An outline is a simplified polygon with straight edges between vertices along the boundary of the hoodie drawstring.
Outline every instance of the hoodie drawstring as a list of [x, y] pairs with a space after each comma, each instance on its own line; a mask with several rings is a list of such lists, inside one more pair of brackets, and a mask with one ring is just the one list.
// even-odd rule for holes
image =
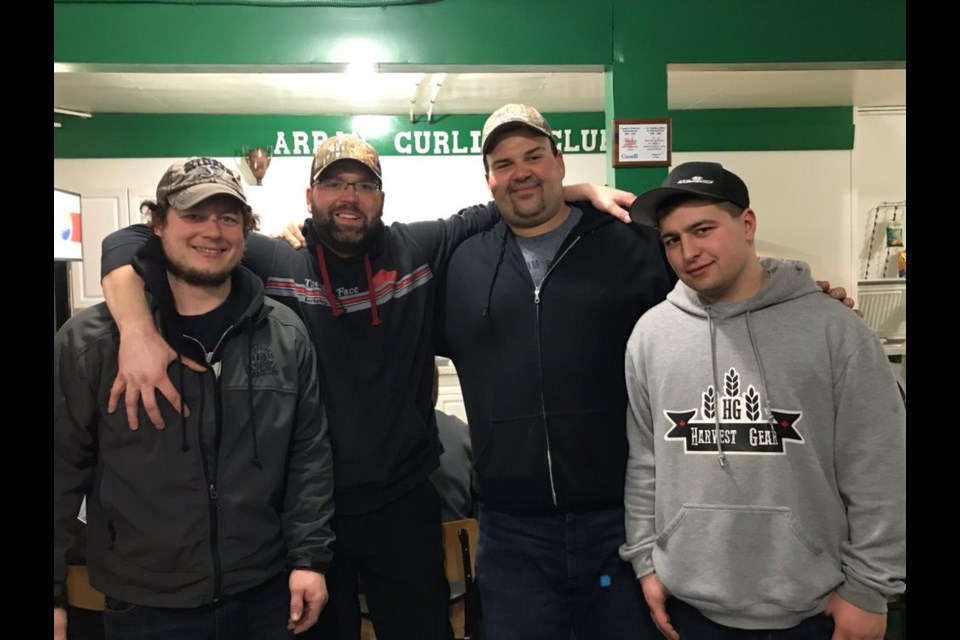
[[719, 379], [717, 373], [716, 332], [716, 327], [710, 309], [706, 308], [710, 338], [711, 348], [711, 353], [712, 373], [714, 385], [713, 398], [715, 410], [713, 411], [714, 423], [714, 435], [717, 447], [718, 455], [718, 461], [722, 469], [726, 469], [726, 457], [721, 444], [719, 414], [719, 405], [717, 402], [720, 390]]
[[181, 443], [181, 448], [182, 452], [189, 452], [189, 446], [187, 436], [187, 429], [185, 413], [185, 367], [183, 362], [182, 349], [182, 336], [178, 343], [177, 355], [180, 387], [178, 390], [180, 397], [180, 405]]
[[[249, 422], [253, 448], [253, 455], [252, 464], [259, 469], [263, 469], [263, 465], [259, 457], [259, 450], [254, 408], [253, 367], [253, 322], [247, 324], [247, 385], [249, 409]], [[182, 349], [183, 335], [178, 343], [177, 357], [180, 379], [179, 391], [180, 399], [181, 450], [187, 453], [190, 449], [187, 434], [187, 420], [185, 410], [185, 377], [187, 370], [183, 362]], [[204, 384], [200, 384], [200, 405], [198, 413], [198, 432], [202, 427], [202, 420], [205, 412], [206, 394], [204, 390]]]
[[[766, 375], [751, 323], [751, 312], [747, 311], [745, 315], [747, 332], [760, 375], [762, 397], [765, 420], [774, 434], [777, 423], [771, 408]], [[713, 400], [715, 404], [721, 389], [717, 372], [717, 361], [716, 328], [710, 308], [706, 309], [710, 336], [712, 371], [714, 386]], [[715, 438], [717, 446], [720, 468], [726, 468], [726, 458], [721, 444], [719, 430], [720, 430], [719, 411], [714, 411]]]
[[368, 295], [371, 307], [371, 326], [377, 326], [381, 324], [377, 306], [377, 293], [373, 282], [371, 266], [368, 254], [364, 254], [364, 262], [365, 272], [368, 290]]
[[[335, 294], [332, 287], [327, 264], [325, 258], [325, 254], [322, 243], [316, 242], [316, 251], [325, 297], [331, 309], [332, 316], [336, 318], [342, 316], [345, 312], [343, 304]], [[376, 294], [372, 276], [372, 272], [369, 255], [364, 253], [364, 265], [368, 291], [368, 297], [371, 307], [371, 326], [379, 326], [381, 322], [377, 305]]]
[[774, 418], [769, 400], [769, 395], [766, 376], [758, 348], [755, 339], [750, 320], [751, 314], [748, 310], [746, 313], [746, 323], [748, 334], [760, 375], [762, 388], [762, 394], [764, 406], [765, 418], [772, 431], [777, 424], [775, 417]]
[[258, 442], [254, 409], [253, 371], [253, 323], [249, 322], [247, 330], [247, 365], [248, 387], [249, 417], [249, 421], [253, 446], [253, 457], [252, 464], [258, 469], [263, 469], [263, 465], [259, 458]]
[[482, 317], [486, 317], [489, 313], [492, 301], [492, 294], [499, 271], [503, 262], [504, 258], [508, 235], [505, 228], [503, 235], [503, 238], [494, 272], [488, 289], [487, 300], [486, 305], [482, 313]]
[[317, 242], [316, 245], [316, 250], [325, 296], [330, 306], [333, 317], [339, 317], [345, 313], [342, 304], [333, 291], [331, 284], [322, 243]]

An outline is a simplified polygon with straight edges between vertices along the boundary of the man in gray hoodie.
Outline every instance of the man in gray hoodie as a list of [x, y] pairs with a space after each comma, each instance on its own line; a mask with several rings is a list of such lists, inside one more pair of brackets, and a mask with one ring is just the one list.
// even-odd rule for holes
[[676, 166], [661, 186], [640, 196], [630, 211], [633, 217], [657, 224], [669, 260], [680, 280], [665, 301], [642, 316], [628, 341], [625, 366], [629, 403], [627, 422], [629, 452], [625, 494], [627, 536], [620, 555], [632, 563], [657, 626], [668, 638], [739, 639], [761, 630], [778, 639], [848, 638], [881, 640], [886, 628], [886, 599], [905, 590], [905, 410], [878, 337], [860, 319], [822, 294], [804, 262], [757, 258], [754, 243], [757, 222], [744, 181], [716, 163], [692, 162]]

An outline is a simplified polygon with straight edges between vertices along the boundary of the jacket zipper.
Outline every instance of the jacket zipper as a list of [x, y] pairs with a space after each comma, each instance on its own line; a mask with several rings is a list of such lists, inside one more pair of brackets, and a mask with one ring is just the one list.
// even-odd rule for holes
[[[213, 478], [209, 485], [210, 491], [211, 539], [211, 551], [213, 555], [214, 569], [214, 598], [218, 600], [221, 596], [222, 582], [222, 560], [220, 556], [219, 539], [219, 514], [220, 510], [216, 485], [216, 478], [219, 470], [215, 468], [213, 472]], [[215, 464], [218, 460], [222, 433], [222, 394], [221, 379], [219, 375], [214, 375], [215, 411], [215, 427], [213, 459]]]
[[[214, 570], [214, 577], [213, 600], [220, 600], [222, 587], [222, 561], [219, 545], [219, 497], [216, 485], [217, 468], [210, 470], [203, 437], [198, 428], [198, 440], [201, 453], [201, 462], [208, 493], [208, 508], [210, 520], [210, 547]], [[222, 394], [220, 377], [215, 371], [211, 362], [212, 358], [225, 338], [234, 327], [229, 326], [219, 340], [213, 352], [207, 353], [200, 342], [189, 336], [183, 336], [199, 345], [204, 354], [209, 373], [213, 376], [214, 388], [214, 404], [215, 418], [214, 449], [210, 458], [216, 462], [218, 458], [222, 431]]]
[[540, 379], [540, 391], [541, 409], [545, 433], [548, 470], [552, 500], [555, 507], [559, 507], [553, 472], [549, 428], [544, 393], [544, 380], [542, 360], [542, 347], [540, 333], [540, 292], [554, 269], [580, 239], [583, 236], [577, 236], [567, 247], [556, 260], [552, 262], [540, 283], [534, 287], [534, 301], [536, 312], [536, 338], [538, 370]]

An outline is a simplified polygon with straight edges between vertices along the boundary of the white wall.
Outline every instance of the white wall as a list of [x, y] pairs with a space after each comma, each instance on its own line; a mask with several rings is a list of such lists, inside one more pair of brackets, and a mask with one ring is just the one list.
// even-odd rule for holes
[[[854, 279], [870, 279], [896, 276], [896, 250], [885, 247], [885, 228], [894, 211], [889, 207], [878, 207], [881, 203], [906, 201], [906, 107], [901, 110], [872, 112], [867, 110], [857, 110], [855, 114], [855, 144], [852, 157], [853, 210], [852, 223], [852, 243]], [[897, 220], [904, 224], [904, 244], [906, 244], [906, 221], [905, 206], [898, 210]], [[868, 251], [872, 234], [874, 241], [870, 256], [869, 273], [866, 273]]]
[[750, 193], [751, 207], [756, 211], [758, 220], [757, 253], [762, 256], [798, 258], [809, 263], [814, 277], [851, 290], [850, 202], [851, 178], [849, 151], [776, 151], [772, 152], [673, 153], [674, 165], [694, 160], [719, 162], [744, 180]]
[[[484, 178], [482, 159], [478, 156], [385, 156], [381, 158], [384, 180], [385, 222], [408, 222], [446, 217], [467, 206], [488, 201], [491, 197]], [[309, 157], [273, 158], [262, 185], [257, 185], [242, 159], [220, 157], [222, 162], [241, 171], [249, 200], [255, 212], [261, 215], [261, 230], [268, 235], [280, 229], [288, 222], [300, 222], [307, 217], [306, 196], [311, 161]], [[176, 158], [149, 158], [145, 159], [108, 159], [54, 160], [54, 186], [83, 194], [111, 189], [128, 188], [137, 193], [153, 193], [160, 176]], [[601, 153], [566, 156], [567, 182], [605, 182], [604, 157]]]

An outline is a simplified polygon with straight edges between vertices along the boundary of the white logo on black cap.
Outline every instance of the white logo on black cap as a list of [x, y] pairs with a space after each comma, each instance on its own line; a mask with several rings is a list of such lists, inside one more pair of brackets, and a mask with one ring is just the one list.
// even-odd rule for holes
[[692, 183], [697, 184], [712, 184], [715, 182], [713, 180], [705, 179], [701, 176], [694, 176], [688, 179], [678, 180], [677, 184], [688, 184]]

